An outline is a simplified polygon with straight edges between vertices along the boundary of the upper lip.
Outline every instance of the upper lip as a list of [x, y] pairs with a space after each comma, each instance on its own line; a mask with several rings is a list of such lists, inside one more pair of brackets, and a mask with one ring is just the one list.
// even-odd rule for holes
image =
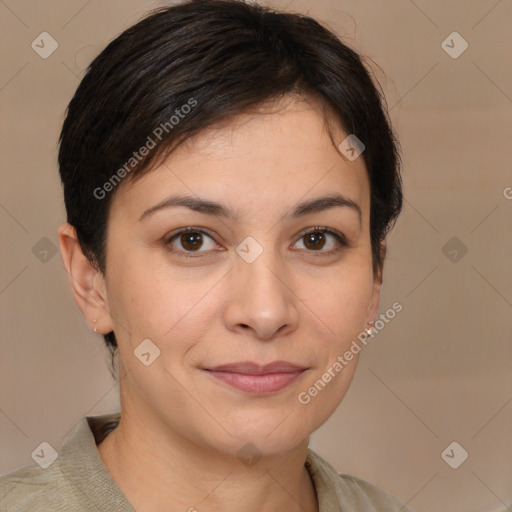
[[253, 362], [246, 361], [242, 362], [229, 363], [210, 368], [206, 370], [215, 371], [221, 371], [257, 375], [279, 373], [294, 373], [305, 370], [307, 368], [285, 361], [276, 361], [263, 365]]

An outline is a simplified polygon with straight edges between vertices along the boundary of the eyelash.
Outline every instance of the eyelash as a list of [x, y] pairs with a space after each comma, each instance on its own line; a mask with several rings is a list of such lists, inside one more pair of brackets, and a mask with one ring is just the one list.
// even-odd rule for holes
[[[312, 228], [309, 228], [298, 237], [297, 242], [309, 234], [324, 233], [332, 235], [340, 245], [340, 247], [327, 251], [321, 251], [307, 250], [305, 251], [315, 256], [327, 256], [332, 255], [338, 252], [342, 249], [350, 246], [345, 236], [341, 233], [326, 227], [321, 226], [317, 226]], [[193, 233], [199, 233], [207, 236], [213, 240], [213, 237], [207, 232], [200, 228], [188, 227], [176, 232], [166, 239], [165, 244], [171, 253], [179, 254], [187, 258], [198, 258], [207, 257], [209, 254], [201, 254], [200, 251], [182, 251], [171, 248], [171, 242], [183, 234], [192, 232]]]

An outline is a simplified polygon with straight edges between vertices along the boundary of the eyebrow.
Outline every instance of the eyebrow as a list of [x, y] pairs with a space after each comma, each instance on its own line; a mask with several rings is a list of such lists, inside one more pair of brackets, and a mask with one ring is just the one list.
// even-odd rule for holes
[[[240, 216], [236, 211], [224, 204], [208, 200], [186, 195], [174, 195], [167, 198], [148, 209], [144, 211], [138, 221], [142, 221], [156, 212], [165, 209], [175, 207], [185, 207], [191, 210], [201, 213], [233, 220], [237, 220]], [[362, 223], [362, 212], [360, 206], [353, 200], [341, 194], [339, 193], [316, 198], [302, 202], [295, 206], [292, 211], [285, 215], [285, 217], [298, 218], [306, 215], [323, 211], [336, 207], [347, 207], [355, 211], [358, 215], [360, 226]]]

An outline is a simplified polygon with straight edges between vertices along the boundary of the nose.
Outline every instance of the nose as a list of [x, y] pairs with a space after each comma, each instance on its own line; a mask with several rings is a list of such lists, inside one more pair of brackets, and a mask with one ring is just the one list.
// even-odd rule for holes
[[233, 269], [230, 273], [229, 295], [225, 310], [225, 321], [228, 329], [246, 336], [250, 330], [252, 337], [262, 340], [271, 340], [285, 335], [293, 331], [297, 328], [299, 316], [298, 305], [299, 300], [294, 291], [294, 282], [293, 275], [272, 251], [267, 249], [263, 251], [255, 261], [249, 263], [242, 258], [237, 256]]

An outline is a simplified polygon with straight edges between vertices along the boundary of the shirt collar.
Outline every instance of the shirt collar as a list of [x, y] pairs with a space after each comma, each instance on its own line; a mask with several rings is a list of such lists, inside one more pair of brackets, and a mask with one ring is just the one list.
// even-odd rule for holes
[[[106, 503], [115, 505], [115, 510], [122, 512], [135, 512], [133, 508], [110, 475], [100, 456], [97, 446], [110, 432], [116, 428], [120, 420], [120, 413], [113, 413], [96, 416], [84, 416], [64, 440], [59, 454], [60, 464], [65, 477], [77, 488], [81, 495], [81, 500], [93, 509], [98, 510], [103, 510]], [[315, 452], [308, 448], [305, 465], [312, 479], [319, 504], [319, 512], [332, 512], [340, 510], [339, 500], [335, 491], [337, 474], [331, 466], [325, 464]], [[92, 487], [94, 491], [94, 496], [90, 496]]]
[[80, 503], [88, 510], [113, 510], [110, 505], [115, 506], [115, 511], [126, 512], [136, 512], [115, 483], [103, 462], [96, 445], [107, 433], [108, 429], [112, 430], [119, 423], [119, 413], [106, 415], [83, 417], [70, 434], [64, 440], [59, 454], [60, 466], [64, 475], [74, 486], [78, 490]]

